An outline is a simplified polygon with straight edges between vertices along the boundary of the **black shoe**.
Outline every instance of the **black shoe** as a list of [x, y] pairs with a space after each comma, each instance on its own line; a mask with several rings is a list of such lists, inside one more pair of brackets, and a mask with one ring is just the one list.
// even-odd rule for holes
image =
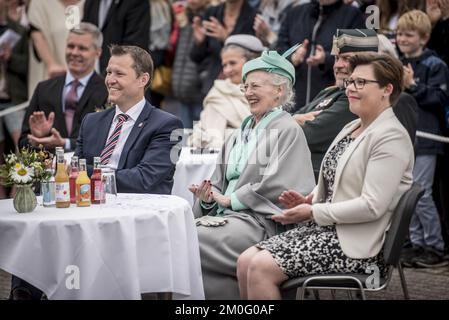
[[431, 248], [426, 248], [423, 254], [420, 256], [412, 260], [413, 263], [417, 266], [423, 268], [435, 268], [439, 267], [446, 266], [449, 262], [444, 260], [442, 252], [439, 251]]
[[425, 249], [419, 246], [415, 247], [403, 248], [401, 254], [401, 262], [402, 266], [407, 267], [414, 267], [414, 265], [413, 260], [422, 255]]

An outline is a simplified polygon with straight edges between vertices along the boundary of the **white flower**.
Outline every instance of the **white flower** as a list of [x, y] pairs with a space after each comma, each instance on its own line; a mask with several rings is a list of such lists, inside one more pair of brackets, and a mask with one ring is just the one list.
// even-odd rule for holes
[[22, 164], [18, 163], [17, 163], [11, 171], [11, 176], [12, 180], [16, 183], [27, 183], [31, 182], [34, 175], [34, 169], [29, 167], [23, 166]]
[[15, 154], [11, 154], [7, 156], [6, 161], [7, 163], [12, 165], [13, 164], [17, 162], [17, 158]]

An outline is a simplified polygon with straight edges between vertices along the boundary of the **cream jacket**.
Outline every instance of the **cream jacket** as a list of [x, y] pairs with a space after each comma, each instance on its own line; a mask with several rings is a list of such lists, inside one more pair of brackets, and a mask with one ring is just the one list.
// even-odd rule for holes
[[195, 147], [221, 148], [223, 144], [236, 128], [239, 128], [242, 122], [250, 113], [248, 102], [238, 86], [227, 79], [228, 80], [215, 80], [214, 85], [209, 92], [203, 102], [204, 108], [200, 116], [200, 121], [194, 126], [193, 133], [189, 140], [189, 145]]
[[[348, 257], [361, 259], [375, 256], [380, 252], [395, 208], [402, 194], [409, 189], [413, 181], [412, 173], [414, 162], [414, 152], [408, 133], [395, 116], [391, 108], [388, 108], [355, 139], [340, 158], [336, 171], [333, 197], [331, 203], [324, 203], [325, 195], [325, 188], [321, 167], [318, 184], [314, 190], [313, 205], [313, 215], [316, 222], [320, 225], [330, 225], [335, 224], [338, 237], [342, 250]], [[344, 137], [359, 126], [361, 120], [357, 119], [345, 126], [332, 143], [329, 150]]]

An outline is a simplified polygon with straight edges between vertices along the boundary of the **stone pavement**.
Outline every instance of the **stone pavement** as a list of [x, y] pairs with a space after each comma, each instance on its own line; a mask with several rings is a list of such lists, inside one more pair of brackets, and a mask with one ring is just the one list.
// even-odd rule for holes
[[[405, 269], [405, 275], [411, 299], [428, 300], [449, 300], [449, 290], [447, 289], [449, 286], [449, 266], [431, 269]], [[366, 294], [368, 299], [383, 299], [394, 300], [403, 299], [402, 291], [398, 275], [396, 271], [394, 271], [392, 281], [387, 289], [379, 292]], [[9, 293], [10, 283], [10, 275], [0, 269], [0, 300], [7, 299]], [[337, 298], [342, 299], [346, 299], [347, 297], [343, 292], [337, 293]], [[325, 293], [320, 296], [324, 299], [331, 297]]]
[[0, 300], [5, 299], [8, 297], [10, 285], [10, 275], [0, 269]]

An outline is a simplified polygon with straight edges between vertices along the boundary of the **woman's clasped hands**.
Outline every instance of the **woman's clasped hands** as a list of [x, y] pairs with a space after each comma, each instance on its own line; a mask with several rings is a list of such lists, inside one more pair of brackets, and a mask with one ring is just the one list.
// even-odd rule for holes
[[303, 196], [302, 194], [297, 192], [293, 190], [283, 191], [279, 198], [280, 203], [287, 209], [280, 214], [273, 215], [271, 219], [284, 225], [289, 224], [299, 223], [308, 220], [312, 218], [312, 201], [313, 195], [312, 193], [307, 196]]
[[212, 190], [212, 185], [210, 180], [204, 180], [200, 185], [192, 184], [189, 189], [195, 196], [203, 202], [208, 203], [217, 202], [221, 206], [226, 208], [231, 206], [231, 199], [229, 196], [225, 196], [218, 192]]

